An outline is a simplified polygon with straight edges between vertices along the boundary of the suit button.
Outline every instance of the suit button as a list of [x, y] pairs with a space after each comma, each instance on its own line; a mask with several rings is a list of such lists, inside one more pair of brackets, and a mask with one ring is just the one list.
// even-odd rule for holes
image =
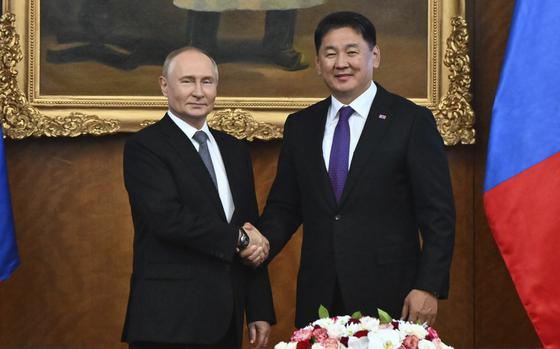
[[342, 217], [340, 214], [336, 214], [338, 215], [335, 215], [334, 219], [336, 220], [334, 221], [339, 221]]

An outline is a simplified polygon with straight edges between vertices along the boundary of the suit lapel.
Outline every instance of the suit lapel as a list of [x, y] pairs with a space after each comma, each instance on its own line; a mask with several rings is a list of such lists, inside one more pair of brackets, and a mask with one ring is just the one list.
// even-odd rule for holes
[[184, 167], [187, 172], [192, 174], [194, 178], [200, 185], [224, 220], [226, 219], [217, 189], [214, 184], [200, 156], [192, 143], [176, 124], [170, 118], [167, 113], [160, 123], [161, 129], [170, 145], [175, 149], [177, 155], [184, 163]]
[[376, 150], [386, 131], [392, 120], [393, 115], [391, 115], [390, 106], [390, 94], [379, 85], [377, 85], [377, 92], [373, 102], [365, 124], [354, 152], [347, 179], [344, 188], [340, 202], [341, 207], [347, 199], [355, 186], [360, 176], [364, 171], [364, 166], [374, 161], [373, 157]]
[[311, 154], [305, 158], [309, 159], [310, 173], [318, 174], [317, 183], [319, 186], [319, 191], [324, 194], [325, 203], [326, 201], [331, 208], [336, 208], [336, 198], [332, 188], [328, 171], [325, 165], [322, 146], [328, 110], [331, 104], [331, 99], [328, 97], [319, 103], [314, 113], [317, 117], [309, 118], [309, 125], [306, 126], [305, 135], [307, 135], [306, 139], [306, 148]]

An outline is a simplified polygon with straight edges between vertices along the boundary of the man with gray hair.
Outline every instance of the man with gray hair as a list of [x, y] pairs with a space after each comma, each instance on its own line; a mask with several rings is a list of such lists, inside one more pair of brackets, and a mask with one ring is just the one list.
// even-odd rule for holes
[[130, 293], [122, 340], [129, 343], [129, 348], [139, 349], [154, 348], [240, 348], [244, 314], [248, 322], [250, 342], [258, 348], [266, 345], [271, 324], [275, 322], [270, 285], [266, 267], [248, 267], [262, 263], [268, 253], [268, 240], [254, 231], [245, 232], [242, 226], [243, 222], [255, 222], [258, 215], [251, 160], [247, 147], [234, 137], [209, 128], [205, 119], [213, 109], [217, 92], [218, 70], [215, 61], [202, 51], [192, 47], [185, 47], [170, 53], [164, 63], [160, 86], [168, 101], [168, 111], [162, 119], [133, 135], [126, 143], [124, 150], [124, 179], [129, 198], [134, 226], [133, 265]]

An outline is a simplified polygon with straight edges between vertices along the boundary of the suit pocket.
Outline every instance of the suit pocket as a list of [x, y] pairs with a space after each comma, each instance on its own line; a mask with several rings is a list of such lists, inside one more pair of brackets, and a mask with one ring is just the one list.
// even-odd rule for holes
[[376, 259], [378, 264], [402, 263], [416, 261], [419, 257], [419, 247], [415, 245], [393, 245], [391, 246], [386, 246], [377, 248], [377, 254]]
[[149, 280], [154, 280], [177, 279], [179, 280], [184, 279], [188, 279], [193, 276], [193, 272], [191, 267], [187, 265], [179, 264], [175, 264], [159, 263], [157, 264], [147, 264], [144, 271], [143, 275], [144, 279]]

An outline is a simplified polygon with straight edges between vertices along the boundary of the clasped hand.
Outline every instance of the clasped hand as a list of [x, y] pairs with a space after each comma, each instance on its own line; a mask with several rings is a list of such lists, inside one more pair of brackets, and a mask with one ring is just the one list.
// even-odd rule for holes
[[245, 223], [243, 227], [249, 237], [250, 241], [248, 246], [246, 248], [239, 252], [239, 255], [243, 260], [245, 264], [250, 266], [257, 267], [263, 263], [268, 256], [270, 247], [269, 245], [269, 241], [261, 234], [259, 230], [249, 223]]

